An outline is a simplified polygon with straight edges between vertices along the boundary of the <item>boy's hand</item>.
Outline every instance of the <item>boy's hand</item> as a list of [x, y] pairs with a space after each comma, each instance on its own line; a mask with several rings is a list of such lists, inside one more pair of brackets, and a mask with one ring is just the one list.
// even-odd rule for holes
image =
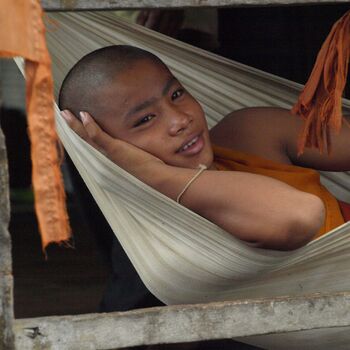
[[144, 177], [155, 165], [164, 164], [161, 160], [137, 147], [126, 142], [112, 137], [102, 130], [88, 112], [80, 112], [81, 121], [72, 114], [69, 110], [61, 111], [62, 116], [73, 131], [88, 143], [102, 153], [112, 161], [124, 169], [147, 183], [148, 179]]

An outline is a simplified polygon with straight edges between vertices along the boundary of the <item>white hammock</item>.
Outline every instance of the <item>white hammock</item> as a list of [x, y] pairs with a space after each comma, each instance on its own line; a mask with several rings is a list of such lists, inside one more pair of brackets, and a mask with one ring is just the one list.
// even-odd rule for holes
[[[60, 138], [88, 187], [143, 281], [150, 291], [166, 304], [202, 302], [238, 298], [304, 294], [308, 292], [330, 292], [350, 289], [350, 279], [346, 277], [350, 271], [350, 225], [346, 224], [295, 252], [279, 252], [252, 248], [208, 221], [147, 186], [114, 164], [75, 135], [58, 116], [57, 123]], [[52, 56], [56, 94], [67, 71], [77, 60], [87, 53], [100, 47], [113, 44], [128, 44], [147, 49], [159, 56], [192, 94], [201, 102], [211, 126], [232, 110], [250, 106], [279, 106], [289, 108], [295, 101], [301, 86], [286, 80], [228, 60], [169, 38], [144, 28], [119, 20], [111, 13], [70, 13], [66, 14], [52, 14], [48, 32], [48, 45]], [[350, 201], [350, 193], [343, 190], [349, 187], [349, 174], [338, 174], [333, 182], [334, 175], [327, 174], [327, 181], [341, 199]]]

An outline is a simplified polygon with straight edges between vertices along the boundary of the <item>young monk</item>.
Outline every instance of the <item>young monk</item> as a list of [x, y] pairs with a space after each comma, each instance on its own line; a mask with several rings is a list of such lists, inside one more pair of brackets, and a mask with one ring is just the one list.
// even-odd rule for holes
[[[297, 157], [296, 140], [302, 123], [300, 118], [281, 108], [248, 108], [230, 113], [209, 132], [202, 107], [172, 74], [161, 60], [149, 52], [131, 46], [111, 46], [94, 51], [82, 58], [69, 72], [62, 85], [59, 98], [59, 105], [63, 116], [71, 128], [86, 141], [98, 149], [114, 162], [147, 184], [221, 227], [238, 238], [258, 247], [282, 250], [293, 250], [344, 222], [338, 202], [320, 183], [318, 173], [311, 169], [337, 171], [350, 170], [350, 129], [344, 127], [334, 140], [331, 156], [309, 149], [301, 156]], [[205, 165], [207, 170], [197, 170], [201, 165]]]

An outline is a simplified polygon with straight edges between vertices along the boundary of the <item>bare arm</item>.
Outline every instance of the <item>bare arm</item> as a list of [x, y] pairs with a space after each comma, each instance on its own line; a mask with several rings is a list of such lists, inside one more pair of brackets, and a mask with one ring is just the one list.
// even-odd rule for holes
[[325, 151], [322, 155], [318, 150], [306, 148], [304, 154], [298, 157], [297, 152], [297, 142], [303, 121], [299, 116], [292, 115], [288, 110], [280, 108], [262, 107], [256, 108], [248, 108], [234, 112], [229, 115], [215, 127], [211, 130], [211, 138], [213, 142], [226, 147], [257, 155], [266, 158], [287, 164], [294, 164], [300, 166], [329, 171], [350, 171], [350, 128], [348, 124], [350, 120], [349, 116], [344, 118], [348, 122], [344, 124], [339, 134], [332, 133], [332, 151], [330, 155]]
[[[284, 250], [295, 249], [307, 243], [317, 233], [323, 222], [324, 216], [324, 208], [322, 203], [317, 197], [297, 190], [279, 181], [263, 176], [238, 172], [223, 172], [212, 170], [207, 170], [189, 188], [182, 198], [182, 204], [192, 210], [216, 224], [240, 239], [254, 243], [259, 247]], [[73, 130], [104, 153], [113, 161], [144, 182], [174, 200], [190, 179], [196, 174], [197, 170], [181, 168], [168, 165], [158, 159], [139, 149], [122, 141], [111, 138], [99, 128], [92, 118], [87, 118], [84, 122], [84, 126], [73, 115], [67, 121]]]
[[[332, 149], [329, 155], [327, 151], [322, 154], [316, 149], [307, 148], [302, 155], [298, 157], [296, 144], [294, 135], [290, 136], [287, 142], [287, 150], [289, 157], [294, 164], [305, 167], [313, 168], [318, 170], [331, 171], [350, 171], [350, 120], [349, 116], [344, 116], [345, 120], [339, 134], [333, 132], [331, 133], [332, 141]], [[299, 131], [303, 122], [298, 116], [294, 116], [295, 128]]]
[[324, 216], [324, 207], [320, 199], [312, 195], [297, 190], [281, 182], [268, 177], [253, 174], [238, 172], [228, 172], [208, 171], [191, 186], [184, 197], [183, 204], [242, 240], [255, 243], [257, 247], [284, 250], [291, 250], [299, 247], [311, 240], [323, 224]]

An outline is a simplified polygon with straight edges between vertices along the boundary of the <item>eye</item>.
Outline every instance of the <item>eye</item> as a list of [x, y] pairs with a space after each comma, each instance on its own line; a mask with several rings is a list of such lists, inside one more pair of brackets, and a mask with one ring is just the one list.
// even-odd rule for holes
[[135, 127], [139, 126], [148, 122], [154, 118], [156, 116], [153, 114], [149, 114], [151, 115], [148, 115], [142, 118], [135, 123], [134, 126]]
[[174, 100], [180, 97], [184, 94], [185, 90], [183, 88], [179, 88], [181, 89], [178, 89], [172, 94], [171, 99]]

